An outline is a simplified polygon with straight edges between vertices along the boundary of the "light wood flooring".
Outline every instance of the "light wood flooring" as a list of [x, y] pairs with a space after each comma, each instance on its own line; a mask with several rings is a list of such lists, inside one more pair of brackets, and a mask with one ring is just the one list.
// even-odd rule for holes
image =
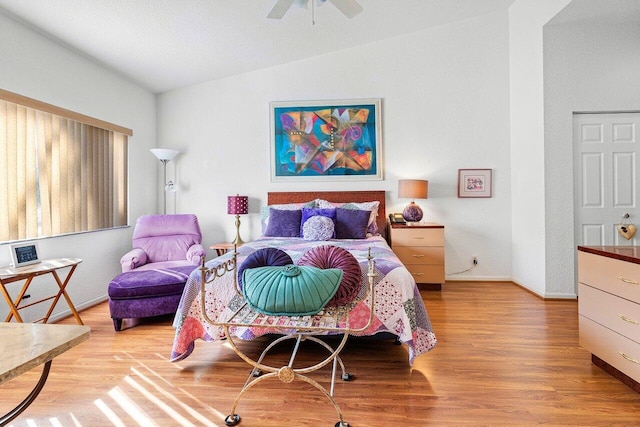
[[[338, 382], [334, 395], [351, 427], [394, 426], [524, 426], [544, 424], [554, 426], [640, 426], [640, 395], [591, 364], [589, 353], [578, 346], [577, 301], [545, 301], [510, 283], [451, 282], [444, 285], [442, 291], [422, 291], [439, 343], [433, 351], [418, 358], [412, 367], [408, 365], [406, 348], [387, 340], [350, 340], [342, 355], [348, 370], [356, 376], [354, 382]], [[106, 302], [81, 313], [84, 323], [92, 327], [91, 339], [54, 360], [48, 382], [34, 404], [10, 425], [19, 427], [66, 426], [221, 426], [250, 370], [226, 344], [197, 342], [195, 352], [183, 362], [168, 362], [174, 333], [170, 317], [146, 320], [118, 333], [114, 332]], [[236, 411], [243, 417], [239, 426], [333, 426], [338, 420], [334, 409], [320, 392], [300, 380], [287, 385], [275, 380], [265, 380], [245, 394]], [[5, 413], [28, 393], [39, 375], [38, 369], [0, 386], [0, 412]], [[259, 353], [266, 339], [241, 344], [248, 353]], [[329, 366], [311, 375], [325, 385], [329, 384]], [[284, 348], [277, 357], [287, 357]], [[60, 323], [74, 323], [73, 317]]]

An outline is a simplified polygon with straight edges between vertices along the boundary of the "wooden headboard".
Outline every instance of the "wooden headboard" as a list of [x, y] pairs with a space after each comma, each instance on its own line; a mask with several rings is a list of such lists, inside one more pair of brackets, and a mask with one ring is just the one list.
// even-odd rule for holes
[[268, 192], [268, 197], [267, 204], [270, 205], [274, 204], [301, 203], [320, 198], [332, 202], [338, 203], [379, 201], [380, 205], [378, 211], [377, 223], [379, 231], [382, 236], [386, 237], [386, 228], [387, 224], [385, 198], [385, 191], [373, 190], [375, 191], [326, 191], [304, 192]]

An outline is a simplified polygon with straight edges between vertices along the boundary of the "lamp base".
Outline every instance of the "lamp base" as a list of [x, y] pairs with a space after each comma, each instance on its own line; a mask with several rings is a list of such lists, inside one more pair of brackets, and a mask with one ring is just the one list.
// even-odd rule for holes
[[407, 205], [403, 211], [403, 218], [408, 222], [419, 222], [423, 217], [423, 212], [421, 208], [413, 201], [408, 205]]
[[240, 217], [241, 216], [237, 215], [235, 217], [236, 235], [235, 239], [232, 242], [234, 245], [239, 246], [243, 244], [245, 242], [241, 239], [239, 231], [240, 225]]

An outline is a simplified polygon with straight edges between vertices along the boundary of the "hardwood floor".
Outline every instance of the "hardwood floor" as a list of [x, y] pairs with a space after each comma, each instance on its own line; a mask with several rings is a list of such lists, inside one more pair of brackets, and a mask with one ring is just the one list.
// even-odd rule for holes
[[[351, 427], [388, 426], [437, 426], [530, 425], [629, 426], [640, 425], [640, 395], [591, 364], [589, 353], [578, 346], [577, 301], [545, 301], [510, 283], [454, 282], [445, 284], [440, 292], [422, 291], [439, 342], [436, 348], [408, 367], [406, 349], [387, 340], [351, 339], [342, 355], [348, 370], [356, 376], [355, 381], [336, 384], [335, 397]], [[195, 352], [181, 363], [168, 362], [174, 332], [169, 318], [148, 320], [118, 333], [114, 332], [106, 303], [81, 312], [84, 322], [93, 328], [91, 339], [54, 360], [48, 382], [34, 404], [10, 425], [17, 426], [221, 426], [248, 374], [248, 367], [226, 344], [197, 342]], [[333, 426], [339, 419], [326, 398], [306, 383], [298, 381], [289, 384], [267, 379], [246, 393], [236, 411], [243, 417], [240, 426]], [[40, 372], [35, 370], [0, 386], [0, 412], [5, 413], [31, 390]], [[262, 339], [241, 344], [246, 351], [259, 353], [266, 341]], [[329, 366], [311, 375], [326, 386], [330, 379]], [[283, 348], [275, 357], [287, 357]], [[60, 323], [74, 323], [72, 316]], [[299, 357], [307, 359], [305, 351]]]

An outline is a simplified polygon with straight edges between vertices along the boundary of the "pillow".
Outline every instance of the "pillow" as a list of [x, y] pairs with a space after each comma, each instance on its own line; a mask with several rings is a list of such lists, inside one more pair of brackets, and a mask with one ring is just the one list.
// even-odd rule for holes
[[250, 268], [254, 268], [266, 266], [282, 266], [294, 263], [293, 262], [290, 256], [284, 251], [278, 248], [271, 247], [259, 249], [247, 256], [238, 269], [237, 273], [238, 275], [238, 285], [241, 290], [242, 288], [242, 279], [244, 270]]
[[[335, 208], [320, 209], [318, 208], [302, 208], [302, 215], [300, 227], [300, 231], [299, 235], [303, 238], [303, 228], [306, 221], [315, 216], [321, 216], [329, 218], [335, 225], [336, 213]], [[334, 231], [332, 237], [335, 237], [335, 233]]]
[[281, 210], [270, 208], [269, 219], [264, 235], [270, 237], [299, 237], [300, 225], [301, 224], [302, 210]]
[[317, 215], [310, 218], [304, 223], [303, 228], [302, 237], [306, 240], [322, 241], [332, 239], [335, 235], [334, 222], [329, 218], [321, 215]]
[[379, 234], [377, 223], [378, 210], [380, 202], [379, 201], [363, 202], [358, 202], [336, 203], [320, 199], [317, 199], [317, 208], [338, 208], [370, 211], [370, 217], [368, 222], [367, 231], [368, 235], [375, 235]]
[[368, 223], [371, 211], [337, 208], [336, 211], [336, 216], [335, 231], [337, 239], [366, 239]]
[[264, 234], [267, 228], [269, 220], [270, 214], [270, 209], [281, 210], [298, 210], [304, 207], [316, 207], [316, 199], [310, 201], [302, 203], [278, 204], [263, 206], [260, 211], [261, 217], [262, 233]]
[[334, 296], [326, 305], [333, 306], [344, 305], [354, 300], [357, 296], [361, 288], [362, 273], [360, 265], [356, 258], [344, 248], [330, 245], [322, 245], [314, 248], [308, 251], [298, 260], [297, 264], [317, 267], [322, 269], [337, 268], [344, 272], [339, 287]]
[[254, 268], [243, 270], [243, 293], [248, 304], [257, 311], [269, 315], [282, 315], [286, 316], [307, 315], [314, 315], [321, 311], [328, 301], [332, 299], [340, 284], [343, 274], [340, 269], [321, 269], [310, 266], [297, 266], [292, 264], [287, 266]]

